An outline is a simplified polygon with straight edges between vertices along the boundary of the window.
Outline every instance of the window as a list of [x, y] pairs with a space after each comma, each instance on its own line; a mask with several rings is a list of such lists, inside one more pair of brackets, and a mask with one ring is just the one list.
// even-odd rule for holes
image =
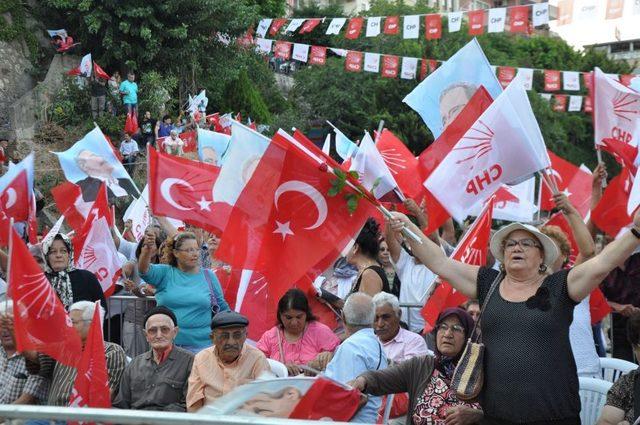
[[631, 46], [629, 42], [624, 42], [620, 43], [615, 43], [611, 44], [610, 48], [610, 52], [613, 53], [627, 52], [630, 51]]

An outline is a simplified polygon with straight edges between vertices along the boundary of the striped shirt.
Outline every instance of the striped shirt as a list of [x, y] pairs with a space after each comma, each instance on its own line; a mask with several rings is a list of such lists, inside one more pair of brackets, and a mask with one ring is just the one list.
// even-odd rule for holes
[[25, 364], [25, 360], [23, 356], [16, 353], [9, 357], [2, 346], [0, 349], [0, 404], [11, 404], [24, 394], [27, 394], [37, 399], [38, 403], [45, 401], [47, 396], [48, 383], [43, 377], [36, 375], [29, 375]]
[[[71, 393], [73, 388], [77, 373], [75, 368], [57, 362], [49, 357], [40, 355], [40, 375], [47, 377], [51, 379], [51, 384], [46, 405], [55, 406], [68, 406]], [[105, 341], [105, 351], [107, 372], [109, 377], [108, 383], [111, 391], [112, 400], [114, 399], [119, 387], [121, 378], [126, 364], [126, 356], [124, 350], [119, 345]]]

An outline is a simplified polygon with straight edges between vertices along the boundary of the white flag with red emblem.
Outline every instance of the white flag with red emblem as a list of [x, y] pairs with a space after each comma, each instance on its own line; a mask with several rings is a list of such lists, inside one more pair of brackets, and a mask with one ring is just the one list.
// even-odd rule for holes
[[115, 284], [121, 273], [121, 264], [116, 247], [111, 236], [110, 230], [106, 218], [101, 217], [92, 222], [76, 261], [77, 268], [91, 271], [97, 278], [106, 297], [110, 296], [113, 292]]
[[482, 202], [495, 192], [502, 184], [516, 184], [523, 181], [536, 172], [549, 166], [550, 162], [542, 136], [528, 99], [526, 92], [520, 80], [514, 80], [486, 110], [457, 143], [424, 183], [425, 187], [431, 192], [456, 220], [462, 221], [478, 203]]
[[594, 134], [596, 147], [603, 145], [605, 139], [614, 139], [625, 144], [634, 147], [637, 156], [638, 140], [640, 136], [640, 93], [637, 92], [604, 74], [598, 67], [594, 69]]
[[143, 238], [145, 229], [148, 227], [151, 222], [151, 218], [146, 200], [148, 197], [148, 186], [145, 186], [141, 196], [133, 201], [125, 212], [123, 217], [123, 221], [132, 220], [132, 225], [131, 230], [135, 238], [138, 242]]
[[351, 164], [350, 170], [358, 172], [360, 181], [376, 198], [386, 202], [392, 202], [401, 203], [405, 198], [380, 153], [376, 148], [373, 140], [369, 134], [366, 132]]
[[[534, 220], [534, 215], [538, 209], [535, 203], [535, 176], [523, 182], [514, 186], [503, 185], [497, 190], [492, 198], [494, 200], [493, 219], [516, 222], [530, 222]], [[480, 215], [482, 209], [478, 207], [473, 211], [472, 215]]]

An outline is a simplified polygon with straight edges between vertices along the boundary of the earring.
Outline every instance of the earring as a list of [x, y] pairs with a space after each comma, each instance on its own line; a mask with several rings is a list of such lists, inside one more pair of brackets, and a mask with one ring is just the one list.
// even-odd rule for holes
[[542, 263], [539, 267], [539, 274], [545, 274], [547, 270], [547, 268], [546, 264]]

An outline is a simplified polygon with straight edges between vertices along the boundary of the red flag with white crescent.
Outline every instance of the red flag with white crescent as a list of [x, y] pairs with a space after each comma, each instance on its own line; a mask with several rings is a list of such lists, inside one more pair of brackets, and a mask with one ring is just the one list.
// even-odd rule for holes
[[[587, 214], [590, 206], [592, 177], [590, 173], [553, 153], [552, 151], [548, 150], [548, 154], [551, 160], [551, 167], [550, 171], [559, 191], [565, 193], [571, 203], [576, 207], [584, 218]], [[545, 180], [543, 179], [540, 209], [544, 211], [549, 211], [555, 208], [555, 204], [552, 199], [553, 195], [551, 188], [549, 188]]]
[[[485, 207], [456, 247], [451, 257], [453, 259], [467, 264], [480, 266], [486, 264], [487, 252], [491, 230], [493, 208], [495, 199], [491, 198]], [[438, 315], [446, 308], [459, 306], [468, 299], [461, 293], [456, 291], [450, 284], [445, 281], [441, 281], [427, 301], [421, 312], [422, 315], [425, 320], [425, 332], [430, 332], [435, 325]]]
[[81, 229], [92, 207], [93, 202], [85, 202], [82, 197], [82, 191], [79, 186], [71, 182], [66, 181], [50, 190], [59, 211], [65, 218], [70, 226], [78, 233]]
[[0, 212], [4, 212], [8, 217], [12, 217], [16, 221], [27, 221], [29, 218], [33, 192], [34, 178], [34, 157], [31, 153], [25, 159], [9, 168], [9, 170], [0, 177]]

